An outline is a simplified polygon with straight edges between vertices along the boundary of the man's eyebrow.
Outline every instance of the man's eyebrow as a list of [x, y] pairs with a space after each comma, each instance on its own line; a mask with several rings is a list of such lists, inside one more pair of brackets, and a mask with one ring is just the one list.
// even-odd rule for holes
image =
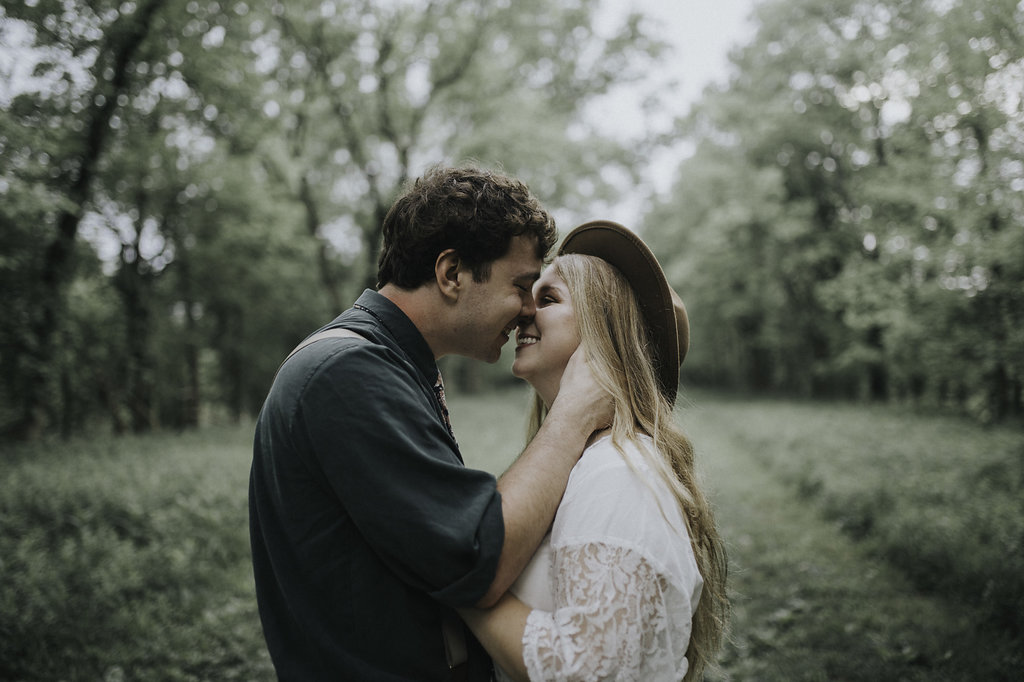
[[531, 284], [535, 282], [539, 279], [541, 274], [539, 270], [519, 274], [513, 279], [517, 282], [523, 281], [528, 282]]

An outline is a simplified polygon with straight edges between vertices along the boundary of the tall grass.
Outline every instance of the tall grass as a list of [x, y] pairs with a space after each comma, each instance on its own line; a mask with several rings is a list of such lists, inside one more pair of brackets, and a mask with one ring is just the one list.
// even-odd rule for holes
[[921, 590], [942, 595], [978, 609], [989, 624], [1016, 634], [1024, 634], [1024, 432], [1009, 427], [980, 427], [963, 419], [917, 415], [878, 407], [765, 401], [714, 402], [714, 409], [730, 429], [730, 437], [742, 443], [754, 457], [791, 486], [795, 494], [809, 502], [850, 537], [864, 541], [882, 557], [905, 572]]
[[[680, 414], [705, 465], [710, 462], [708, 485], [717, 506], [740, 586], [734, 632], [743, 647], [726, 654], [724, 679], [802, 680], [819, 679], [970, 679], [945, 664], [959, 633], [976, 630], [979, 656], [996, 659], [984, 668], [990, 680], [1020, 668], [1024, 522], [1024, 433], [952, 420], [917, 416], [866, 407], [734, 400], [699, 395]], [[254, 601], [248, 543], [246, 499], [252, 429], [250, 425], [192, 433], [48, 443], [0, 451], [0, 680], [273, 680]], [[454, 426], [468, 464], [500, 475], [523, 447], [527, 398], [524, 390], [478, 396], [450, 395]], [[906, 581], [918, 591], [901, 593]]]
[[[985, 428], [973, 423], [861, 405], [730, 399], [700, 393], [680, 400], [679, 417], [697, 445], [698, 459], [719, 514], [738, 588], [734, 629], [737, 644], [725, 653], [723, 679], [794, 680], [944, 680], [1011, 679], [1024, 663], [1020, 628], [1022, 572], [1024, 433], [1008, 428]], [[500, 474], [523, 446], [525, 400], [518, 392], [503, 401], [497, 396], [452, 401], [454, 422], [468, 464]]]
[[155, 680], [272, 679], [253, 599], [247, 530], [246, 492], [251, 429], [211, 429], [201, 433], [48, 443], [6, 451], [0, 459], [0, 647], [0, 680]]
[[[921, 614], [917, 628], [933, 634], [932, 648], [958, 658], [952, 662], [923, 657], [917, 665], [938, 666], [932, 671], [975, 667], [972, 677], [935, 677], [931, 679], [1013, 679], [1024, 663], [1024, 433], [1012, 427], [982, 427], [964, 420], [861, 405], [735, 400], [697, 396], [694, 409], [683, 414], [715, 449], [735, 452], [751, 466], [749, 477], [765, 473], [785, 485], [793, 498], [831, 524], [838, 534], [854, 540], [863, 553], [881, 566], [896, 568], [916, 593], [935, 597], [948, 607], [942, 623]], [[893, 603], [870, 604], [900, 618]]]

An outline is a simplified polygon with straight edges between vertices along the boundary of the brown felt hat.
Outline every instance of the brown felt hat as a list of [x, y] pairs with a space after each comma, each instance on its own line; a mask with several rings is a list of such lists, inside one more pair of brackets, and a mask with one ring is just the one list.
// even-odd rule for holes
[[578, 254], [594, 256], [606, 261], [621, 272], [637, 294], [642, 314], [648, 326], [655, 347], [654, 364], [662, 391], [670, 402], [674, 402], [679, 382], [679, 370], [689, 347], [689, 326], [687, 314], [682, 300], [669, 285], [662, 269], [654, 255], [638, 236], [624, 226], [610, 221], [600, 220], [585, 223], [572, 230], [563, 241], [558, 254]]

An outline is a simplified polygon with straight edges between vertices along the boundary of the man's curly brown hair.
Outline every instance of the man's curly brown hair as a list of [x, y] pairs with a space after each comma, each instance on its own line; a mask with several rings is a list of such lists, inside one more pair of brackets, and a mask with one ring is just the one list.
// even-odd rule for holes
[[499, 172], [468, 166], [452, 168], [435, 166], [407, 186], [386, 215], [383, 225], [383, 245], [378, 268], [378, 288], [390, 283], [405, 289], [413, 289], [433, 279], [436, 258], [445, 249], [454, 249], [471, 270], [474, 280], [479, 282], [489, 279], [492, 262], [507, 254], [512, 238], [519, 235], [536, 236], [536, 251], [539, 258], [546, 259], [558, 238], [554, 220], [522, 182]]

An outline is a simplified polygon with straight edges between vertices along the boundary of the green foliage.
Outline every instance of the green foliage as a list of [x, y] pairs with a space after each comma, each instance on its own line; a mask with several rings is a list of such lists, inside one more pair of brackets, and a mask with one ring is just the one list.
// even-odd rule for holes
[[[866, 406], [728, 399], [699, 392], [681, 396], [677, 412], [696, 447], [697, 457], [729, 554], [733, 616], [730, 640], [711, 679], [802, 681], [822, 680], [903, 680], [956, 682], [981, 679], [1012, 679], [1021, 666], [1021, 614], [1024, 462], [1024, 435], [1005, 428], [983, 428], [969, 421]], [[526, 406], [525, 390], [502, 394], [451, 397], [452, 421], [467, 463], [500, 475], [522, 449]]]
[[759, 34], [732, 57], [737, 71], [728, 86], [709, 91], [684, 124], [684, 132], [698, 143], [695, 155], [683, 164], [676, 189], [644, 222], [672, 277], [694, 309], [692, 377], [745, 388], [781, 390], [806, 395], [896, 399], [957, 408], [985, 421], [1024, 413], [1021, 330], [1024, 248], [1024, 142], [1019, 91], [1024, 60], [1024, 10], [1015, 1], [939, 3], [784, 0], [759, 4], [755, 16]]
[[[732, 640], [722, 658], [723, 679], [808, 680], [935, 680], [1008, 679], [1020, 666], [1022, 491], [1024, 484], [1024, 441], [1019, 433], [966, 422], [865, 407], [723, 400], [699, 394], [683, 400], [678, 413], [691, 437], [729, 549], [734, 605]], [[247, 538], [246, 499], [252, 426], [181, 434], [37, 442], [3, 450], [0, 468], [0, 678], [26, 680], [140, 679], [151, 680], [273, 679], [256, 612]], [[522, 386], [500, 394], [451, 395], [452, 421], [468, 464], [500, 475], [523, 447], [527, 393]]]
[[962, 419], [915, 415], [890, 409], [761, 402], [721, 405], [732, 428], [729, 436], [800, 496], [814, 506], [841, 531], [862, 542], [880, 558], [902, 571], [920, 591], [936, 594], [975, 613], [981, 626], [1018, 637], [1024, 635], [1024, 547], [1024, 436], [1017, 430], [1002, 428], [981, 429]]
[[82, 680], [122, 678], [155, 680], [272, 679], [253, 599], [245, 498], [250, 447], [248, 428], [204, 432], [190, 436], [107, 439], [40, 443], [9, 452], [0, 460], [0, 579], [5, 587], [0, 598], [0, 678], [25, 680], [65, 679]]
[[[102, 420], [115, 432], [191, 426], [214, 413], [240, 418], [257, 410], [278, 361], [297, 340], [347, 306], [374, 277], [383, 215], [402, 184], [432, 162], [474, 159], [523, 177], [547, 205], [583, 213], [616, 200], [656, 139], [625, 142], [595, 133], [580, 113], [599, 96], [657, 66], [663, 47], [649, 38], [638, 15], [602, 33], [591, 20], [599, 2], [302, 2], [258, 4], [154, 0], [136, 3], [62, 3], [43, 1], [0, 9], [0, 40], [23, 36], [14, 52], [39, 80], [19, 85], [0, 106], [0, 310], [0, 433], [34, 438], [49, 429], [67, 434]], [[778, 0], [758, 5], [756, 38], [732, 56], [737, 71], [728, 86], [710, 89], [680, 129], [696, 143], [672, 193], [646, 217], [644, 230], [691, 309], [694, 341], [685, 372], [704, 384], [806, 395], [889, 399], [960, 410], [988, 422], [1024, 413], [1024, 143], [1019, 88], [1024, 62], [1021, 7], [1012, 0], [951, 3]], [[458, 361], [451, 374], [473, 387], [497, 377]]]
[[[194, 426], [201, 416], [221, 411], [238, 418], [257, 410], [278, 361], [300, 338], [344, 309], [374, 279], [383, 216], [402, 184], [429, 164], [477, 159], [525, 178], [548, 205], [578, 206], [586, 200], [615, 198], [620, 188], [601, 178], [600, 169], [613, 166], [628, 178], [637, 159], [626, 144], [592, 134], [580, 120], [583, 105], [654, 64], [661, 49], [642, 32], [637, 16], [604, 34], [590, 27], [598, 2], [469, 3], [451, 0], [428, 3], [297, 2], [260, 4], [153, 0], [136, 3], [60, 3], [43, 0], [0, 9], [0, 41], [19, 40], [9, 51], [39, 79], [14, 84], [9, 101], [0, 102], [0, 247], [1, 311], [8, 323], [0, 334], [0, 433], [34, 438], [50, 428], [69, 433], [101, 418], [115, 432]], [[94, 348], [95, 330], [107, 327], [102, 350]]]
[[[340, 305], [342, 290], [374, 284], [383, 217], [400, 188], [427, 164], [475, 159], [522, 177], [550, 205], [571, 205], [596, 196], [615, 196], [615, 189], [599, 172], [610, 165], [631, 174], [635, 160], [623, 143], [587, 131], [580, 115], [584, 105], [619, 82], [633, 78], [654, 61], [661, 47], [643, 35], [635, 18], [606, 37], [590, 28], [597, 1], [492, 3], [446, 0], [425, 5], [407, 2], [386, 4], [273, 4], [266, 22], [252, 25], [256, 43], [279, 49], [276, 59], [262, 67], [268, 77], [260, 91], [264, 109], [277, 123], [277, 134], [260, 147], [270, 171], [304, 209], [307, 231], [327, 248], [340, 250], [347, 263], [342, 272], [333, 261], [318, 263], [323, 285]], [[565, 134], [573, 125], [580, 130], [574, 138]]]

